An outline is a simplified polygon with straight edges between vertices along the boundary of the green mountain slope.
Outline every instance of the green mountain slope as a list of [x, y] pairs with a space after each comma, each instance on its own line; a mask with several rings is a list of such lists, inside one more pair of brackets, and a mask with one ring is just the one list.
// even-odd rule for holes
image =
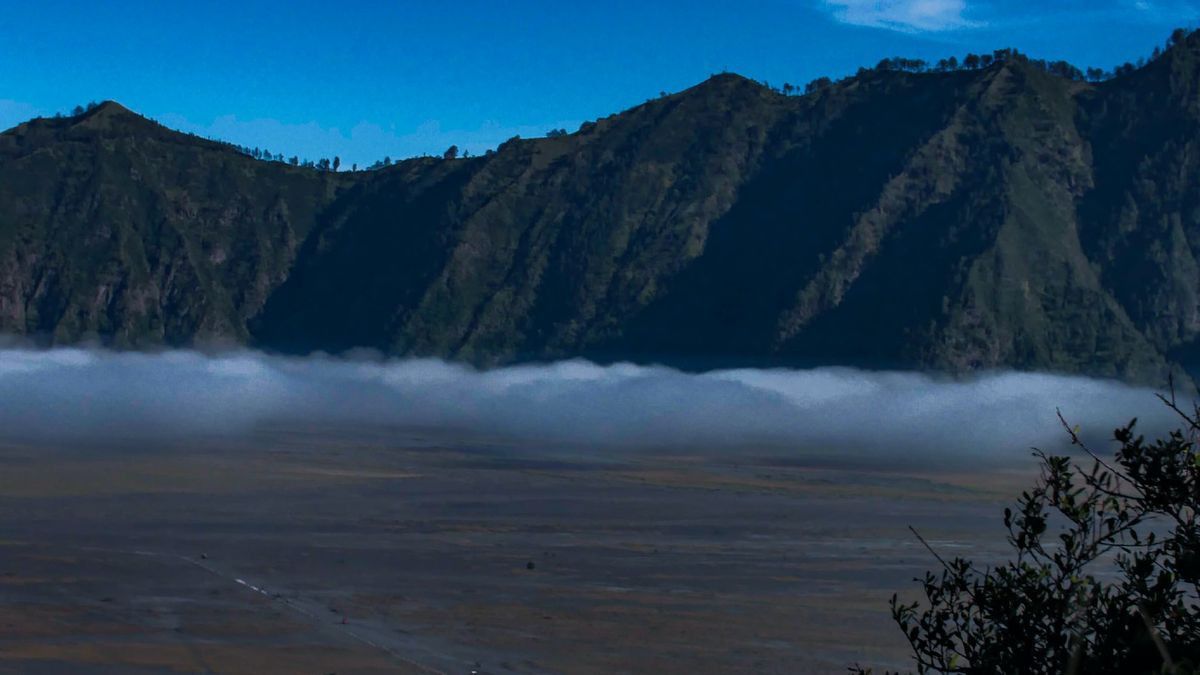
[[298, 249], [339, 190], [350, 184], [340, 176], [257, 162], [223, 146], [169, 131], [110, 102], [79, 118], [32, 121], [0, 135], [0, 331], [48, 336], [59, 342], [102, 337], [119, 346], [186, 343], [208, 339], [248, 340], [246, 324], [288, 274]]
[[739, 76], [725, 75], [604, 119], [566, 136], [508, 142], [486, 157], [450, 160], [423, 158], [370, 172], [334, 173], [253, 160], [227, 147], [167, 130], [110, 102], [81, 117], [33, 121], [0, 135], [0, 331], [64, 342], [95, 338], [121, 346], [231, 341], [294, 353], [372, 348], [395, 354], [450, 357], [484, 365], [564, 357], [665, 362], [686, 367], [831, 364], [964, 371], [1001, 367], [1087, 373], [1161, 385], [1170, 370], [1200, 364], [1200, 37], [1193, 35], [1141, 69], [1098, 85], [1063, 79], [1016, 58], [977, 70], [935, 73], [870, 71], [804, 96], [784, 96]]

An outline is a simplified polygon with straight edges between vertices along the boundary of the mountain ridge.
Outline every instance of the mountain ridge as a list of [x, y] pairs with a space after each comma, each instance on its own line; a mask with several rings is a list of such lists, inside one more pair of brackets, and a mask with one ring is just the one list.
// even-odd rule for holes
[[172, 131], [111, 101], [72, 118], [33, 120], [0, 134], [0, 331], [62, 344], [91, 339], [126, 348], [228, 341], [291, 353], [372, 348], [390, 354], [445, 357], [485, 365], [574, 357], [666, 363], [683, 367], [844, 365], [962, 372], [1002, 367], [1084, 373], [1155, 385], [1200, 361], [1200, 189], [1200, 96], [1200, 44], [1193, 34], [1144, 67], [1100, 84], [1062, 78], [1015, 57], [984, 68], [933, 73], [872, 70], [801, 96], [785, 96], [741, 76], [725, 74], [591, 123], [572, 134], [509, 141], [487, 156], [455, 159], [414, 158], [371, 172], [332, 172], [254, 160], [223, 144]]

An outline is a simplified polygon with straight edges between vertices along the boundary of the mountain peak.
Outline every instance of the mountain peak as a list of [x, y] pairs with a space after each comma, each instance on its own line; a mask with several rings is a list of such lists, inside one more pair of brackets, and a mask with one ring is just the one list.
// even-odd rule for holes
[[166, 131], [166, 128], [113, 100], [105, 100], [83, 114], [76, 122], [76, 126], [93, 129], [100, 131], [111, 131], [118, 130], [122, 133], [133, 131], [147, 132], [161, 130]]
[[713, 75], [707, 79], [691, 88], [691, 90], [702, 91], [726, 91], [744, 88], [765, 89], [761, 83], [736, 73], [722, 72]]
[[91, 116], [108, 115], [137, 115], [118, 102], [111, 100], [105, 100], [97, 105], [90, 113]]
[[111, 100], [105, 100], [83, 114], [80, 119], [85, 122], [91, 120], [135, 119], [146, 119], [140, 115], [127, 108], [118, 102]]
[[721, 72], [711, 76], [703, 83], [710, 84], [730, 84], [753, 83], [754, 81], [746, 77], [736, 73], [730, 72]]

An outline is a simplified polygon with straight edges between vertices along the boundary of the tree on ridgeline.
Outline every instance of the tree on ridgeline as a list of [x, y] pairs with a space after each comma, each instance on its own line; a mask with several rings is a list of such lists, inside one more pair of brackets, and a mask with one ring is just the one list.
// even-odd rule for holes
[[1083, 73], [1076, 67], [1068, 62], [1060, 60], [1048, 63], [1044, 68], [1046, 71], [1063, 78], [1077, 81], [1085, 79]]
[[935, 72], [950, 72], [958, 69], [957, 57], [952, 56], [947, 58], [941, 59], [938, 61], [934, 68]]
[[[1072, 442], [1080, 451], [1075, 458], [1036, 453], [1042, 472], [1034, 487], [1023, 493], [1014, 509], [1005, 509], [1003, 521], [1016, 558], [996, 566], [981, 566], [961, 557], [944, 558], [913, 530], [941, 567], [920, 580], [924, 600], [909, 602], [891, 599], [891, 614], [909, 642], [918, 673], [1011, 673], [1057, 675], [1133, 675], [1146, 674], [1195, 675], [1200, 667], [1200, 455], [1195, 444], [1200, 437], [1200, 404], [1185, 411], [1172, 395], [1160, 398], [1183, 420], [1183, 428], [1152, 442], [1135, 433], [1136, 419], [1113, 433], [1118, 449], [1110, 459], [1091, 449], [1059, 415]], [[871, 672], [856, 666], [851, 672]]]
[[457, 145], [451, 145], [443, 154], [443, 159], [448, 160], [452, 160], [457, 158], [459, 150]]
[[339, 170], [341, 163], [340, 156], [334, 156], [332, 164], [332, 169], [335, 173]]
[[832, 85], [833, 83], [831, 79], [827, 77], [820, 77], [806, 84], [804, 90], [806, 94], [809, 94], [826, 88]]

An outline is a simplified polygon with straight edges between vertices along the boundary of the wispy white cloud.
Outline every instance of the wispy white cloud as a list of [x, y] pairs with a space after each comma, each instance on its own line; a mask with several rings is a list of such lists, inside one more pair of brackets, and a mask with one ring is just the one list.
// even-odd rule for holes
[[[1095, 36], [1098, 32], [1152, 26], [1161, 31], [1156, 37], [1165, 38], [1171, 29], [1182, 27], [1196, 27], [1200, 19], [1200, 0], [1057, 0], [1037, 6], [997, 0], [970, 0], [970, 7], [964, 7], [960, 14], [968, 27], [984, 27], [994, 34], [1010, 36], [1011, 44], [1020, 45], [1032, 40], [1043, 43], [1052, 35], [1057, 42], [1068, 46], [1072, 45], [1080, 34]], [[840, 0], [821, 0], [826, 8], [835, 10], [834, 4], [845, 4]], [[914, 29], [906, 29], [910, 32], [919, 32]]]
[[1118, 9], [1132, 10], [1144, 18], [1155, 20], [1171, 20], [1183, 22], [1193, 22], [1200, 16], [1200, 4], [1192, 0], [1123, 0], [1117, 4]]
[[830, 10], [835, 19], [846, 24], [882, 28], [906, 32], [937, 32], [975, 27], [982, 24], [967, 17], [967, 4], [965, 0], [823, 0], [823, 5]]

